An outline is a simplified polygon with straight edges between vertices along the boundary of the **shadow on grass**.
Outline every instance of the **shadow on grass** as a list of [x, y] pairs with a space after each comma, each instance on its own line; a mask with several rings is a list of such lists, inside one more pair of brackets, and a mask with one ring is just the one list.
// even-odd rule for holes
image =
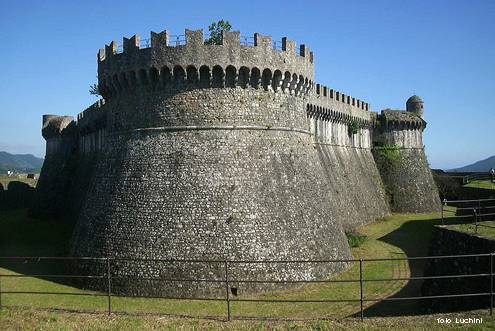
[[[397, 247], [404, 251], [405, 255], [397, 256], [399, 258], [424, 256], [428, 256], [433, 226], [441, 224], [441, 219], [421, 219], [407, 222], [397, 229], [377, 239], [386, 243]], [[386, 297], [387, 301], [381, 301], [373, 304], [364, 310], [365, 317], [381, 317], [392, 316], [415, 315], [421, 315], [429, 313], [423, 307], [422, 303], [425, 299], [401, 300], [397, 298], [412, 297], [421, 297], [421, 292], [422, 280], [408, 280], [406, 284], [397, 292], [390, 296]], [[415, 277], [422, 277], [428, 261], [427, 259], [422, 259], [418, 260], [408, 260], [407, 263], [411, 274], [394, 275], [393, 277], [400, 277], [404, 278]], [[460, 219], [454, 218], [444, 218], [444, 224], [449, 225], [463, 223]]]
[[[22, 209], [17, 209], [3, 210], [0, 216], [0, 268], [8, 269], [13, 272], [25, 275], [62, 275], [67, 274], [67, 261], [63, 260], [55, 260], [31, 259], [28, 257], [61, 257], [68, 256], [69, 248], [69, 243], [73, 228], [72, 225], [57, 219], [34, 219], [28, 216], [28, 211], [26, 207]], [[65, 285], [69, 285], [69, 279], [37, 276], [37, 278], [48, 280]], [[7, 257], [26, 257], [19, 259], [11, 259]]]
[[[0, 256], [67, 256], [72, 229], [72, 225], [56, 220], [37, 220], [29, 218], [25, 209], [10, 211], [0, 216]], [[440, 219], [428, 219], [423, 219], [407, 221], [395, 230], [377, 239], [399, 248], [409, 257], [420, 256], [427, 256], [433, 227], [441, 223]], [[17, 261], [0, 260], [0, 267], [22, 274], [46, 275], [51, 274], [68, 274], [67, 264], [62, 261], [49, 262], [25, 259]], [[365, 309], [364, 314], [367, 317], [413, 315], [427, 314], [422, 308], [422, 300], [403, 300], [399, 301], [384, 301], [373, 304]], [[421, 295], [422, 280], [410, 280], [388, 299], [407, 297], [416, 297]], [[405, 270], [399, 271], [401, 274], [392, 277], [422, 277], [427, 260], [408, 260], [410, 274], [404, 274]], [[64, 285], [75, 285], [67, 278], [57, 278], [38, 276], [38, 278]], [[457, 219], [447, 218], [445, 224], [451, 224], [459, 223]], [[359, 313], [351, 316], [358, 317]], [[365, 291], [365, 298], [369, 297]], [[384, 284], [385, 290], [388, 285]], [[397, 257], [405, 257], [401, 255]]]

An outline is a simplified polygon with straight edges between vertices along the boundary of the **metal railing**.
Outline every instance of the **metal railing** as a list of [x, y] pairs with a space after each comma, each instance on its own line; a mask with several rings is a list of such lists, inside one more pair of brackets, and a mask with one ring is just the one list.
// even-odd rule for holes
[[240, 41], [241, 45], [248, 46], [254, 46], [254, 37], [252, 36], [242, 36], [241, 34], [240, 39]]
[[489, 179], [493, 180], [493, 178], [490, 174], [486, 173], [475, 173], [473, 174], [467, 175], [462, 177], [463, 181], [463, 184], [467, 184], [474, 180], [485, 180]]
[[[485, 224], [482, 222], [495, 221], [495, 199], [460, 200], [449, 200], [445, 199], [442, 201], [441, 216], [441, 224], [445, 225], [445, 219], [458, 219], [460, 222], [474, 225], [475, 229], [475, 233], [478, 233], [478, 227], [491, 228], [495, 229], [495, 226]], [[446, 213], [455, 213], [454, 215], [450, 215], [446, 218]], [[453, 211], [452, 208], [456, 208]]]
[[[2, 306], [2, 295], [28, 295], [87, 296], [107, 297], [106, 313], [113, 314], [112, 297], [142, 297], [159, 299], [213, 301], [225, 302], [225, 316], [218, 316], [229, 321], [235, 318], [242, 318], [242, 316], [233, 316], [231, 305], [237, 302], [266, 303], [274, 304], [281, 303], [295, 304], [302, 303], [359, 303], [359, 316], [362, 321], [365, 317], [366, 304], [391, 301], [423, 300], [432, 299], [456, 299], [470, 297], [489, 297], [489, 312], [492, 316], [494, 299], [493, 282], [494, 278], [493, 265], [494, 253], [482, 254], [411, 257], [361, 259], [326, 260], [269, 261], [213, 260], [184, 260], [138, 259], [77, 257], [0, 257], [0, 262], [11, 261], [31, 262], [52, 261], [90, 262], [105, 265], [103, 273], [95, 275], [30, 273], [18, 274], [0, 274], [0, 310]], [[308, 263], [312, 264], [357, 263], [359, 278], [314, 280], [302, 279], [283, 280], [277, 279], [232, 279], [233, 265], [240, 264], [282, 264], [286, 263]], [[232, 283], [277, 284], [310, 284], [319, 283], [323, 284], [334, 283], [340, 284], [351, 283], [359, 283], [359, 296], [342, 299], [331, 298], [327, 299], [316, 298], [294, 299], [234, 298], [230, 294]], [[420, 276], [377, 278], [368, 278], [364, 276], [365, 265], [374, 262], [406, 261], [410, 263], [414, 261], [421, 261], [436, 260], [435, 263], [447, 259], [476, 259], [477, 266], [480, 266], [479, 257], [489, 257], [489, 262], [485, 269], [490, 272], [474, 272], [470, 274], [453, 274], [430, 276]], [[364, 284], [375, 282], [384, 282], [438, 280], [466, 278], [488, 278], [490, 283], [490, 290], [481, 292], [431, 295], [396, 296], [388, 294], [383, 297], [371, 297], [366, 295]], [[112, 290], [112, 285], [116, 279], [149, 280], [164, 282], [194, 282], [224, 284], [225, 288], [225, 296], [208, 296], [188, 297], [149, 295], [123, 295]], [[198, 278], [167, 278], [124, 276], [120, 276], [113, 272], [113, 265], [123, 261], [128, 262], [151, 263], [155, 264], [159, 262], [188, 264], [199, 263], [215, 264], [219, 266], [223, 265], [223, 277], [218, 279]], [[25, 278], [27, 277], [54, 279], [67, 278], [92, 279], [99, 279], [106, 282], [106, 291], [95, 292], [83, 291], [76, 292], [72, 291], [46, 291], [6, 290], [2, 284], [2, 278]], [[255, 316], [260, 319], [267, 317]]]
[[[168, 46], [180, 46], [186, 44], [186, 39], [185, 35], [169, 35]], [[240, 36], [240, 44], [246, 46], [254, 46], [254, 36]], [[141, 39], [139, 43], [140, 48], [151, 48], [151, 41], [150, 37], [145, 39]], [[273, 49], [280, 51], [282, 50], [282, 40], [273, 40], [272, 45]], [[125, 52], [122, 44], [117, 46], [116, 54], [119, 54]], [[205, 42], [211, 37], [207, 33], [204, 37]]]

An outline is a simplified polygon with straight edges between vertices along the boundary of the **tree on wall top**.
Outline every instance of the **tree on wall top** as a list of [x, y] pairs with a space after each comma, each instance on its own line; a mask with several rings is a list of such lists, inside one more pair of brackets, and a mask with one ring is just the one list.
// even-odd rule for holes
[[214, 22], [210, 25], [209, 25], [208, 29], [210, 33], [210, 37], [209, 38], [205, 40], [205, 44], [212, 45], [218, 45], [222, 44], [222, 31], [230, 31], [232, 27], [229, 21], [219, 20], [221, 21], [215, 22]]
[[96, 95], [94, 96], [100, 97], [101, 95], [99, 91], [98, 83], [97, 85], [96, 83], [91, 85], [90, 84], [89, 93], [92, 95]]

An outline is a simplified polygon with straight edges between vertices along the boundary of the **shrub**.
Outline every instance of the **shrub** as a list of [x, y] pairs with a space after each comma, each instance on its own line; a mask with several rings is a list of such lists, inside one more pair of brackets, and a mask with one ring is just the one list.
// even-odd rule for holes
[[381, 147], [375, 147], [378, 151], [378, 155], [382, 158], [383, 158], [393, 163], [397, 161], [401, 158], [400, 148], [399, 146], [395, 144], [389, 145], [388, 144]]
[[368, 238], [364, 235], [355, 233], [346, 233], [347, 240], [350, 247], [352, 248], [361, 246], [366, 240]]
[[359, 124], [356, 120], [351, 120], [351, 122], [349, 124], [348, 129], [350, 134], [357, 134], [360, 128], [361, 128]]

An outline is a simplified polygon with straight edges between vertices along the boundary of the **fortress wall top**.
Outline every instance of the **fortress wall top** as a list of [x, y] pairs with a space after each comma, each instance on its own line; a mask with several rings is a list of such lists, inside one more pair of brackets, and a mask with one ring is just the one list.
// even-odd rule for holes
[[105, 100], [101, 99], [96, 102], [77, 115], [77, 126], [81, 135], [82, 135], [102, 129], [106, 127], [106, 115]]
[[62, 116], [54, 115], [46, 114], [48, 115], [43, 115], [42, 120], [42, 136], [47, 140], [60, 136], [63, 130], [67, 128], [73, 121], [73, 116]]
[[46, 141], [46, 157], [54, 155], [67, 154], [71, 152], [74, 140], [73, 137], [73, 133], [76, 132], [75, 123], [72, 116], [43, 115], [42, 134]]
[[377, 127], [373, 139], [377, 146], [386, 145], [396, 145], [402, 148], [411, 149], [423, 149], [422, 132], [426, 126], [426, 122], [420, 117], [417, 114], [405, 111], [398, 110], [384, 109], [377, 117]]
[[377, 116], [377, 120], [380, 121], [381, 129], [386, 131], [399, 130], [414, 130], [423, 131], [426, 127], [426, 122], [422, 118], [415, 114], [407, 111], [397, 110], [385, 109]]
[[[169, 44], [170, 34], [166, 31], [159, 33], [151, 32], [151, 37], [148, 42], [144, 43], [145, 48], [140, 48], [141, 42], [138, 35], [123, 40], [123, 51], [119, 54], [119, 47], [115, 41], [106, 46], [98, 52], [98, 70], [99, 86], [103, 92], [114, 85], [123, 86], [133, 82], [143, 83], [160, 75], [161, 78], [180, 75], [183, 80], [188, 74], [187, 68], [194, 68], [190, 73], [197, 75], [198, 69], [201, 74], [201, 67], [209, 68], [208, 75], [215, 75], [215, 67], [221, 67], [223, 76], [229, 66], [239, 71], [241, 77], [242, 67], [251, 70], [256, 69], [260, 74], [266, 69], [270, 70], [270, 74], [281, 76], [281, 85], [284, 80], [289, 82], [293, 76], [309, 80], [311, 86], [313, 77], [313, 54], [306, 45], [301, 45], [297, 53], [295, 42], [284, 37], [279, 46], [275, 42], [275, 48], [271, 37], [255, 33], [251, 41], [241, 42], [240, 32], [223, 32], [222, 45], [206, 45], [202, 30], [185, 30], [185, 37], [178, 37], [174, 46]], [[182, 69], [176, 71], [177, 66]]]
[[309, 99], [307, 108], [308, 116], [316, 116], [325, 119], [349, 124], [351, 121], [355, 121], [364, 126], [371, 126], [374, 119], [373, 114], [370, 110], [369, 104], [356, 98], [350, 96], [321, 85], [317, 83], [314, 88], [314, 92]]
[[366, 111], [370, 111], [371, 109], [368, 103], [356, 98], [351, 96], [335, 90], [328, 87], [320, 84], [315, 84], [315, 93], [317, 98], [321, 98], [323, 102], [327, 101], [328, 102], [345, 105], [349, 105], [344, 107], [346, 109], [354, 109]]

